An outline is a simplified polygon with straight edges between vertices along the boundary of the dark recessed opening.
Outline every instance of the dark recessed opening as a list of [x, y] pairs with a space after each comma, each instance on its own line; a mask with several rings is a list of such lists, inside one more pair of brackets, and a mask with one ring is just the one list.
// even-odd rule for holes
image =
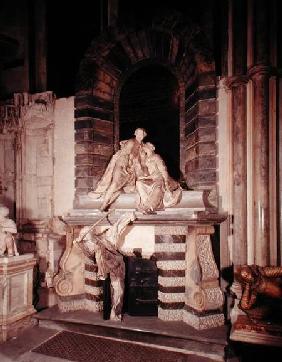
[[156, 152], [159, 153], [164, 160], [168, 168], [169, 174], [176, 179], [180, 179], [180, 148], [179, 143], [180, 139], [179, 126], [179, 96], [178, 92], [179, 88], [176, 77], [168, 70], [164, 67], [159, 65], [151, 65], [143, 67], [132, 74], [126, 81], [121, 91], [120, 100], [120, 140], [131, 138], [136, 128], [141, 127], [146, 129], [148, 136], [145, 141], [151, 141], [156, 147]]

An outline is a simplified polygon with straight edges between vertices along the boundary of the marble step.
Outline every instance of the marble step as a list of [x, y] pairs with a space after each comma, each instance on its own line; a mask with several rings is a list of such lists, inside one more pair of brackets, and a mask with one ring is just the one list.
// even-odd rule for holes
[[226, 350], [228, 349], [227, 338], [227, 327], [215, 328], [211, 330], [197, 331], [181, 322], [165, 322], [160, 320], [155, 317], [134, 317], [125, 315], [123, 322], [104, 321], [99, 313], [93, 313], [85, 311], [78, 311], [65, 313], [61, 313], [55, 306], [37, 314], [36, 313], [35, 318], [41, 327], [58, 330], [66, 330], [94, 335], [118, 340], [127, 341], [144, 345], [153, 345], [159, 348], [183, 352], [190, 356], [197, 356], [199, 362], [210, 361], [226, 361]]

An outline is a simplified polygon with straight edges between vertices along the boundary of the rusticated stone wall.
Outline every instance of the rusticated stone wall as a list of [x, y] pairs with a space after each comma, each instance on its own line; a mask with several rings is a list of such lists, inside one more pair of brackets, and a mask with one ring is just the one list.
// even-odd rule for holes
[[123, 29], [115, 28], [109, 29], [90, 45], [80, 66], [77, 82], [77, 88], [75, 98], [75, 140], [76, 194], [74, 206], [79, 207], [78, 196], [85, 194], [97, 184], [119, 140], [119, 96], [125, 79], [133, 72], [144, 64], [159, 64], [168, 68], [176, 77], [179, 83], [180, 111], [180, 168], [190, 188], [214, 188], [216, 181], [216, 135], [215, 131], [216, 103], [216, 89], [214, 61], [210, 46], [205, 35], [198, 26], [178, 15], [172, 14], [171, 17], [156, 20], [151, 27], [140, 29]]
[[193, 188], [213, 188], [217, 181], [217, 156], [216, 137], [217, 115], [217, 86], [215, 74], [212, 72], [207, 72], [200, 75], [196, 81], [186, 90], [185, 115], [185, 137], [187, 140], [187, 150], [185, 170], [189, 186]]

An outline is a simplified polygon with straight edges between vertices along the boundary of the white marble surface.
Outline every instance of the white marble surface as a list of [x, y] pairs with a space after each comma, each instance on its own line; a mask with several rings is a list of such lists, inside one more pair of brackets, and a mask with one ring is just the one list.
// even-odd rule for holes
[[33, 268], [36, 261], [33, 254], [26, 254], [22, 255], [9, 257], [0, 257], [0, 291], [1, 295], [0, 302], [0, 342], [5, 341], [13, 336], [16, 336], [19, 330], [27, 323], [27, 319], [35, 312], [35, 310], [32, 304], [33, 290]]
[[[205, 205], [203, 195], [204, 197], [204, 191], [201, 190], [197, 191], [183, 191], [181, 201], [170, 209], [192, 209], [195, 211], [201, 211], [205, 210]], [[130, 193], [126, 194], [124, 193], [119, 196], [117, 200], [113, 203], [111, 207], [115, 209], [135, 209], [136, 205], [136, 199], [137, 193]], [[78, 200], [81, 208], [86, 208], [99, 209], [103, 200], [101, 199], [96, 200], [87, 195], [80, 195]], [[165, 212], [169, 212], [170, 208], [168, 208]]]
[[144, 225], [135, 225], [127, 227], [125, 235], [124, 233], [119, 244], [120, 250], [123, 253], [127, 255], [133, 255], [133, 249], [142, 249], [142, 256], [145, 258], [149, 258], [153, 255], [155, 247], [155, 243], [154, 226], [148, 225], [150, 226]]

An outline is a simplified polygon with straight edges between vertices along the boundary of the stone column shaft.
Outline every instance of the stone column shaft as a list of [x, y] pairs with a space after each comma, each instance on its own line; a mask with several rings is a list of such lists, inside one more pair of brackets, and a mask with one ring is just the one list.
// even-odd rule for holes
[[255, 0], [253, 4], [254, 4], [254, 64], [269, 64], [270, 56], [270, 50], [269, 27], [270, 22], [269, 5], [269, 0]]
[[255, 263], [259, 265], [266, 265], [270, 262], [269, 247], [270, 243], [269, 236], [270, 213], [269, 204], [269, 72], [268, 67], [260, 66], [253, 68], [250, 72], [254, 85], [254, 130], [253, 128], [254, 140], [254, 173], [253, 177], [254, 205], [254, 229], [255, 251]]
[[233, 143], [232, 147], [233, 159], [233, 227], [233, 242], [232, 253], [233, 263], [236, 265], [246, 264], [247, 260], [247, 108], [247, 94], [246, 87], [247, 77], [243, 76], [237, 76], [229, 79], [227, 83], [232, 93], [232, 135]]

